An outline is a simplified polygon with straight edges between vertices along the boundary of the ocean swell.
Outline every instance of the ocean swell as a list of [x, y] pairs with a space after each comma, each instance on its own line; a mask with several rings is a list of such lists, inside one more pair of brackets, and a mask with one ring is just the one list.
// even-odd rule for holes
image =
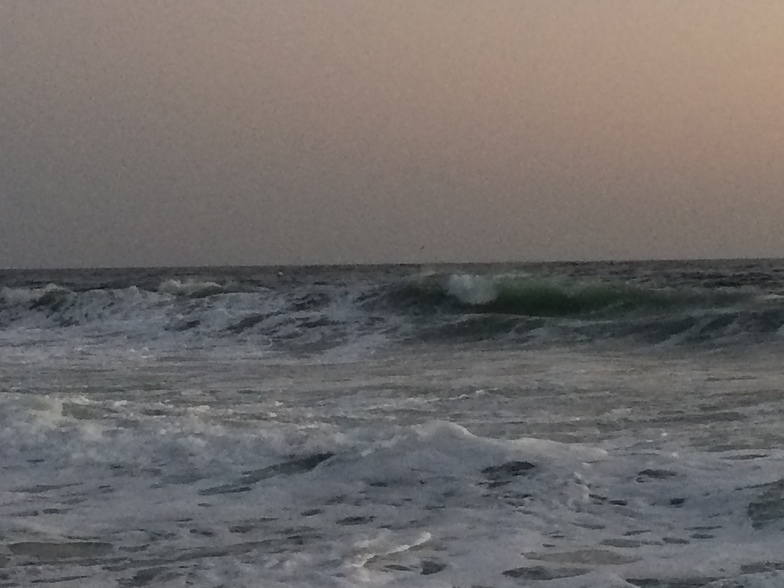
[[125, 280], [93, 274], [89, 279], [0, 284], [0, 325], [5, 343], [22, 344], [30, 332], [62, 340], [78, 335], [83, 341], [115, 339], [118, 344], [171, 347], [238, 346], [269, 352], [319, 353], [342, 348], [371, 351], [380, 347], [425, 342], [443, 344], [477, 342], [531, 346], [611, 344], [728, 345], [778, 341], [784, 318], [784, 311], [778, 291], [742, 282], [736, 288], [679, 276], [681, 281], [620, 279], [612, 274], [588, 276], [526, 272], [355, 272], [336, 270], [329, 274], [282, 276], [265, 274], [228, 279], [213, 275], [131, 275]]

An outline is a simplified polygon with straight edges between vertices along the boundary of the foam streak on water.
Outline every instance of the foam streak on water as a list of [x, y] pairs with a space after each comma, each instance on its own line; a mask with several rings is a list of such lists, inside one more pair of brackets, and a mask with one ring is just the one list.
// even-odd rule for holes
[[[725, 264], [486, 268], [459, 268], [427, 273], [408, 269], [308, 270], [289, 276], [254, 270], [6, 275], [0, 288], [0, 585], [123, 586], [518, 586], [593, 587], [780, 586], [784, 580], [784, 440], [777, 310], [778, 265], [762, 262], [744, 269]], [[492, 282], [496, 299], [468, 298]]]

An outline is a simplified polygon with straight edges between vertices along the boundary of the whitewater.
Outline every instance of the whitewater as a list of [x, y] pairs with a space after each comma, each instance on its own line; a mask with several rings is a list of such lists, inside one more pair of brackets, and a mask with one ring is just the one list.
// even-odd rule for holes
[[784, 586], [784, 377], [784, 260], [578, 263], [484, 265], [0, 271], [0, 586], [331, 587], [762, 588]]

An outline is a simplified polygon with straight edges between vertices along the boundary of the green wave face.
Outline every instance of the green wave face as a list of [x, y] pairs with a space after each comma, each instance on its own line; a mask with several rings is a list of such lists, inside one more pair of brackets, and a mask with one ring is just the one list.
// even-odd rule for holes
[[407, 307], [422, 312], [435, 311], [503, 314], [547, 317], [574, 316], [605, 313], [644, 311], [662, 311], [693, 306], [716, 307], [731, 305], [742, 299], [742, 295], [736, 292], [704, 291], [689, 289], [667, 289], [616, 282], [593, 282], [553, 277], [452, 275], [454, 276], [431, 276], [408, 284], [394, 292], [393, 299]]
[[496, 285], [497, 296], [492, 300], [478, 306], [485, 312], [516, 314], [535, 316], [554, 316], [577, 315], [607, 310], [662, 309], [678, 305], [684, 302], [683, 296], [675, 293], [642, 288], [624, 284], [578, 283], [547, 279], [515, 278], [506, 278], [498, 281]]

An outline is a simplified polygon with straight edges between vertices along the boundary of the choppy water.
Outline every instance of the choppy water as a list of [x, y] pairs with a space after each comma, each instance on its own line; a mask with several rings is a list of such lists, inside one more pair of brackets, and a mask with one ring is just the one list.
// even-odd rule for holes
[[745, 262], [566, 264], [510, 266], [0, 272], [0, 585], [147, 586], [505, 586], [603, 587], [780, 586], [784, 581], [784, 443], [781, 363], [784, 316], [784, 262]]

